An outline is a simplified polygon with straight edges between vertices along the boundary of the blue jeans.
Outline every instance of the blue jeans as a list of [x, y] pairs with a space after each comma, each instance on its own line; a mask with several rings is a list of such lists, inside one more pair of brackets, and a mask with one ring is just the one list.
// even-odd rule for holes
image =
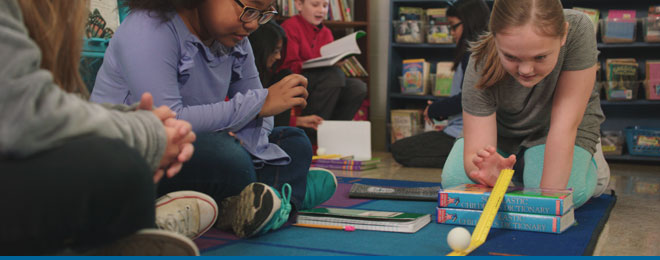
[[[597, 180], [597, 167], [592, 155], [586, 150], [578, 146], [574, 146], [573, 164], [567, 188], [573, 188], [573, 201], [576, 208], [584, 204], [594, 193]], [[464, 139], [460, 138], [456, 142], [449, 155], [443, 169], [442, 176], [442, 186], [447, 188], [468, 183], [475, 183], [466, 176], [463, 161]], [[543, 162], [545, 149], [545, 145], [538, 145], [529, 148], [524, 153], [524, 162], [523, 179], [524, 187], [539, 188], [543, 171]], [[498, 150], [501, 155], [507, 157], [510, 155]]]
[[198, 134], [194, 143], [195, 151], [191, 160], [185, 163], [181, 171], [171, 179], [162, 179], [158, 186], [158, 195], [161, 196], [169, 192], [181, 190], [193, 190], [204, 193], [212, 197], [219, 203], [225, 198], [237, 195], [249, 184], [255, 182], [262, 182], [274, 188], [281, 193], [282, 185], [286, 183], [290, 184], [292, 188], [291, 202], [293, 207], [299, 209], [305, 196], [307, 176], [311, 162], [312, 154], [311, 143], [303, 131], [297, 128], [289, 127], [275, 127], [269, 137], [269, 141], [281, 147], [292, 159], [290, 164], [282, 166], [266, 165], [260, 169], [256, 169], [252, 161], [253, 157], [243, 148], [238, 140], [225, 132], [204, 133]]

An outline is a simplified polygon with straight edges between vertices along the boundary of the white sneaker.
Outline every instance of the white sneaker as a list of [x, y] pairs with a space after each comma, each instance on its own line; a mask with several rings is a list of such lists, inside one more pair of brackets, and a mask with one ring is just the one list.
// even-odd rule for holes
[[213, 226], [217, 219], [218, 213], [218, 207], [214, 199], [209, 196], [199, 192], [191, 191], [179, 191], [169, 193], [157, 199], [156, 204], [156, 224], [158, 228], [175, 232], [186, 236], [191, 239], [195, 239], [203, 234]]
[[597, 171], [597, 183], [592, 197], [596, 198], [606, 192], [609, 186], [610, 180], [611, 175], [609, 166], [607, 162], [604, 157], [602, 149], [602, 145], [599, 137], [599, 141], [596, 146], [597, 151], [594, 153], [593, 157], [596, 163]]
[[92, 250], [87, 254], [98, 256], [199, 256], [199, 250], [192, 240], [182, 235], [169, 231], [154, 229], [143, 229], [134, 234], [114, 242], [108, 245]]

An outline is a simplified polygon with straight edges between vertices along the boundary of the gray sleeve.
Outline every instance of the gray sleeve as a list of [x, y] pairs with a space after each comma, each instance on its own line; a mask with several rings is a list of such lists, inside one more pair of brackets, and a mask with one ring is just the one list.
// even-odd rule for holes
[[484, 89], [479, 89], [475, 87], [481, 76], [480, 69], [484, 66], [481, 64], [475, 68], [474, 63], [475, 62], [474, 55], [471, 55], [464, 76], [462, 90], [462, 101], [463, 111], [475, 116], [488, 116], [494, 113], [497, 109], [497, 105], [494, 98], [493, 91], [494, 86]]
[[573, 71], [586, 69], [596, 64], [598, 56], [597, 41], [593, 25], [589, 18], [584, 14], [578, 11], [567, 9], [565, 12], [565, 17], [569, 24], [569, 29], [565, 46], [566, 49], [562, 71]]
[[66, 93], [54, 84], [51, 73], [40, 68], [41, 53], [38, 47], [29, 37], [22, 21], [20, 8], [14, 0], [0, 1], [0, 60], [4, 61], [0, 69], [0, 118], [4, 121], [0, 125], [0, 157], [22, 158], [50, 148], [56, 147], [75, 137], [90, 135], [120, 139], [138, 151], [152, 168], [156, 169], [165, 150], [166, 136], [160, 120], [149, 111], [125, 112], [110, 110], [100, 105], [87, 102], [75, 95]]

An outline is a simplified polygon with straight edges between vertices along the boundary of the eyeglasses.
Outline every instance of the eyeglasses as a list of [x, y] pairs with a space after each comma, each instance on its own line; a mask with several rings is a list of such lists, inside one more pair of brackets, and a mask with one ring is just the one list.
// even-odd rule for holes
[[258, 24], [262, 25], [266, 23], [272, 19], [278, 12], [271, 6], [271, 10], [267, 11], [262, 11], [256, 8], [252, 7], [246, 6], [239, 0], [234, 1], [243, 9], [241, 14], [239, 18], [242, 22], [247, 23], [251, 22], [258, 19]]
[[457, 23], [455, 24], [450, 26], [450, 30], [453, 31], [457, 30], [458, 27], [462, 25], [462, 22]]

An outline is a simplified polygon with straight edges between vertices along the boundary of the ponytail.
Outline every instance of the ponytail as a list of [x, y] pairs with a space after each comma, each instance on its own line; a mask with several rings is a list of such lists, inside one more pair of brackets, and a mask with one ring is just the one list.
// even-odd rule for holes
[[485, 64], [481, 71], [481, 76], [475, 87], [479, 89], [489, 88], [506, 77], [507, 73], [502, 65], [496, 49], [494, 35], [490, 32], [488, 32], [481, 36], [479, 40], [472, 45], [471, 50], [474, 54], [475, 60], [474, 65], [476, 70], [477, 64]]

